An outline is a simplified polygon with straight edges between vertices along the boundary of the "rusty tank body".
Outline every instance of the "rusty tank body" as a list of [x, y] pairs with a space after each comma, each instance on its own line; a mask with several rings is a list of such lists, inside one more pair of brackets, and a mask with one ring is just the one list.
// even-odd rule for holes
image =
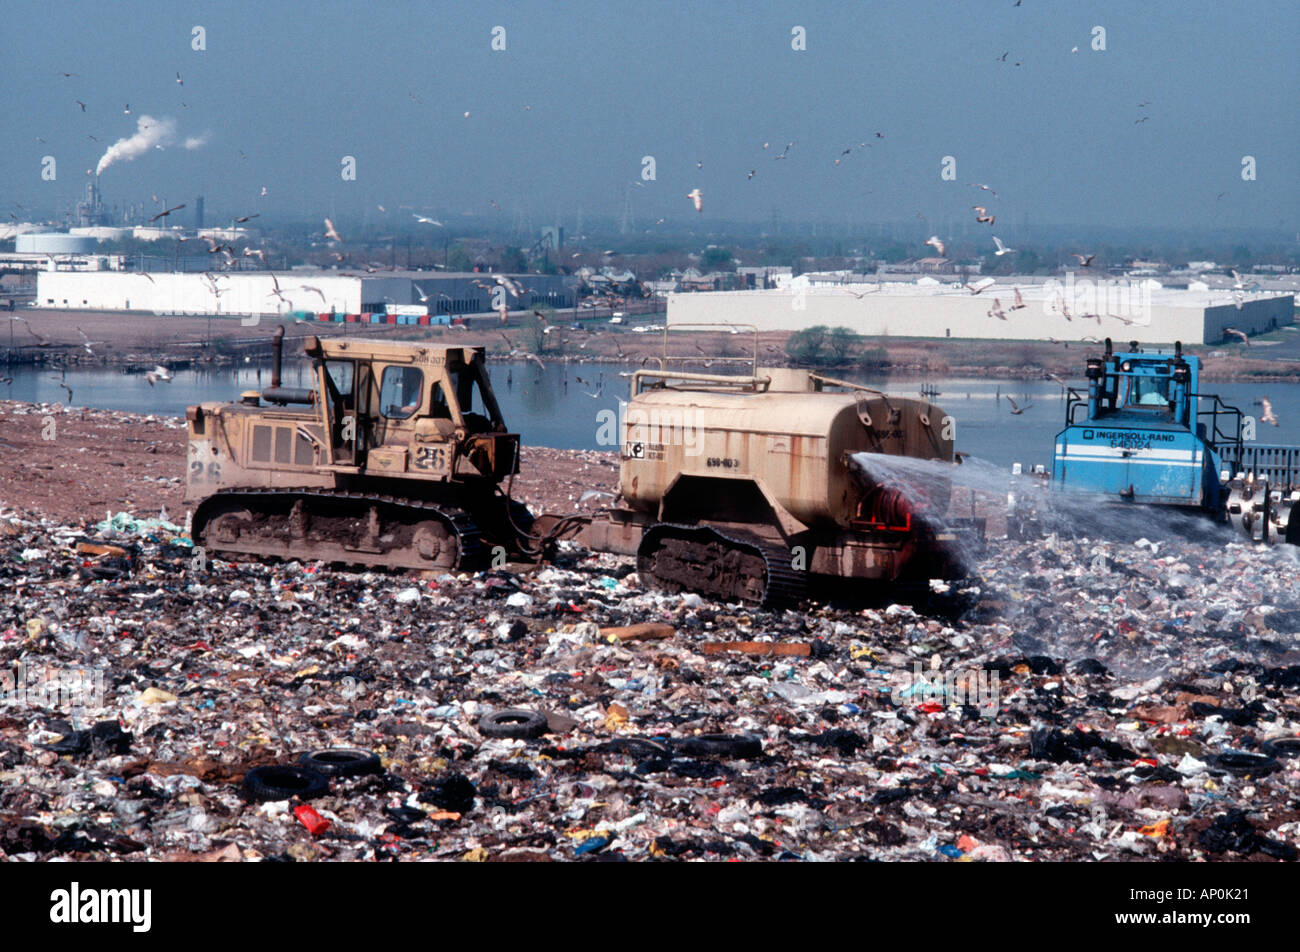
[[905, 480], [875, 478], [853, 461], [859, 453], [953, 463], [954, 450], [942, 409], [928, 401], [896, 396], [804, 371], [759, 367], [755, 361], [745, 374], [725, 375], [663, 369], [636, 372], [621, 428], [620, 504], [593, 521], [580, 536], [595, 548], [636, 554], [639, 574], [650, 584], [671, 589], [688, 589], [756, 605], [798, 600], [816, 578], [901, 583], [965, 576], [956, 536], [982, 535], [982, 525], [941, 521], [949, 505], [945, 479]]
[[279, 386], [283, 327], [276, 336], [272, 387], [243, 394], [238, 403], [208, 403], [188, 408], [187, 501], [198, 501], [191, 525], [194, 543], [213, 553], [325, 561], [370, 567], [450, 570], [480, 567], [496, 549], [512, 558], [521, 555], [531, 520], [525, 507], [510, 502], [499, 486], [518, 470], [519, 435], [508, 433], [486, 374], [483, 349], [364, 340], [304, 338], [304, 353], [312, 360], [314, 387], [297, 390]]

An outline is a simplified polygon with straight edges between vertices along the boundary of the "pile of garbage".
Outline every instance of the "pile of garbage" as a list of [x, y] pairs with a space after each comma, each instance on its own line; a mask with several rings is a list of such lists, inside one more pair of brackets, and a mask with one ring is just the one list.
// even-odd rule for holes
[[630, 560], [564, 546], [556, 563], [526, 570], [436, 576], [340, 572], [315, 563], [235, 563], [199, 558], [175, 525], [117, 516], [99, 530], [0, 516], [0, 858], [218, 861], [448, 859], [471, 861], [753, 859], [991, 861], [1123, 859], [1295, 860], [1300, 842], [1300, 595], [1293, 549], [1172, 541], [1120, 543], [1060, 538], [991, 542], [957, 616], [899, 604], [809, 604], [763, 612], [644, 588]]

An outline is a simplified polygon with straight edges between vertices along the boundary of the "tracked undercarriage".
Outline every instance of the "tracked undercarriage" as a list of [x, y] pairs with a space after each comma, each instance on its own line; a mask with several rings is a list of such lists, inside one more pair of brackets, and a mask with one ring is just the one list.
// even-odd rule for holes
[[230, 490], [207, 497], [193, 516], [192, 538], [209, 553], [327, 562], [363, 568], [398, 568], [443, 571], [473, 570], [480, 567], [484, 555], [478, 526], [467, 512], [421, 501], [371, 494], [296, 489], [288, 490]]
[[655, 587], [671, 591], [694, 591], [722, 601], [736, 601], [756, 606], [771, 607], [797, 603], [804, 595], [807, 573], [794, 570], [795, 558], [787, 546], [761, 539], [752, 533], [730, 528], [659, 523], [645, 531], [637, 553], [637, 569], [642, 579]]

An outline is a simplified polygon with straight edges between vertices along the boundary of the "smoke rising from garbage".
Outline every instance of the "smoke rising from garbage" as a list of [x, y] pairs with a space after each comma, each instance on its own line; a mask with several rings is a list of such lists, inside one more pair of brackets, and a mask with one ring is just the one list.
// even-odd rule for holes
[[[176, 120], [169, 118], [157, 118], [147, 115], [140, 115], [137, 120], [137, 130], [134, 135], [119, 139], [108, 148], [97, 164], [95, 173], [100, 174], [115, 163], [134, 160], [154, 148], [162, 148], [177, 143]], [[186, 137], [180, 145], [187, 150], [197, 149], [207, 143], [208, 134]]]

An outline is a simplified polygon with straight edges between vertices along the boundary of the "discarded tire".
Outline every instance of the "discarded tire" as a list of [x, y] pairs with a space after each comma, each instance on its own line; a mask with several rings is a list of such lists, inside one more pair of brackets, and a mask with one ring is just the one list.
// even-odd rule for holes
[[1262, 743], [1259, 749], [1266, 755], [1273, 758], [1300, 758], [1300, 737], [1282, 737]]
[[367, 751], [347, 748], [331, 748], [302, 754], [299, 759], [299, 764], [326, 777], [349, 777], [381, 773], [383, 769], [379, 757]]
[[505, 709], [484, 714], [477, 723], [481, 733], [489, 737], [515, 739], [530, 739], [539, 737], [548, 731], [547, 717], [538, 712], [519, 709]]
[[329, 791], [329, 781], [325, 776], [315, 770], [293, 765], [274, 765], [250, 769], [244, 779], [244, 790], [249, 799], [256, 801], [272, 801], [285, 800], [296, 797], [302, 801], [318, 797]]
[[671, 756], [671, 752], [666, 744], [657, 741], [633, 737], [617, 737], [600, 744], [594, 749], [600, 752], [622, 754], [633, 757], [650, 758], [667, 758]]
[[1271, 757], [1254, 754], [1237, 752], [1229, 752], [1218, 755], [1215, 759], [1215, 765], [1234, 774], [1247, 774], [1259, 776], [1273, 773], [1281, 768], [1279, 762]]
[[709, 756], [733, 758], [749, 758], [761, 756], [762, 752], [761, 740], [755, 735], [749, 734], [730, 735], [724, 734], [706, 734], [673, 741], [673, 753], [690, 756]]

